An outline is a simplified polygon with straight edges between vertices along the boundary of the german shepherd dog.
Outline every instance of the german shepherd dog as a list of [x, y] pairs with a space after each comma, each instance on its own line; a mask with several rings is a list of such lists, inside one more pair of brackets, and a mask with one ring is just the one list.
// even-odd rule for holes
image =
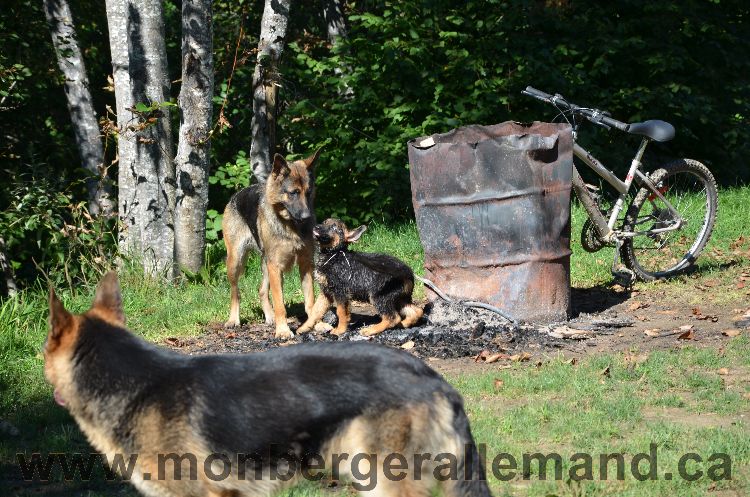
[[329, 219], [314, 227], [313, 234], [321, 249], [315, 273], [321, 292], [307, 320], [297, 331], [303, 333], [310, 331], [323, 316], [333, 302], [336, 307], [338, 326], [331, 332], [337, 335], [345, 333], [350, 320], [350, 302], [354, 300], [372, 303], [381, 317], [381, 322], [364, 328], [359, 332], [363, 335], [371, 336], [398, 325], [407, 328], [415, 324], [423, 315], [422, 309], [412, 303], [412, 293], [414, 286], [414, 276], [411, 268], [401, 261], [387, 254], [353, 252], [348, 250], [349, 244], [358, 241], [367, 228], [363, 225], [351, 232], [341, 220]]
[[[222, 221], [222, 230], [227, 252], [227, 272], [231, 294], [229, 319], [225, 323], [226, 328], [240, 325], [240, 299], [238, 281], [244, 272], [248, 253], [254, 249], [262, 254], [262, 279], [259, 294], [266, 324], [275, 324], [275, 337], [280, 338], [289, 338], [293, 335], [287, 323], [283, 297], [283, 273], [288, 272], [296, 262], [299, 268], [306, 311], [309, 315], [314, 303], [313, 272], [314, 245], [312, 230], [315, 224], [314, 209], [314, 167], [320, 153], [320, 149], [310, 157], [289, 163], [279, 154], [275, 155], [271, 174], [264, 184], [255, 184], [240, 191], [231, 198], [225, 209]], [[269, 285], [273, 304], [269, 300]]]
[[351, 479], [355, 489], [383, 497], [426, 496], [438, 484], [448, 497], [489, 497], [483, 461], [473, 440], [461, 397], [440, 375], [409, 353], [369, 343], [306, 343], [248, 355], [186, 355], [149, 344], [126, 329], [117, 275], [110, 271], [100, 282], [91, 308], [82, 314], [70, 314], [51, 289], [49, 300], [49, 332], [44, 346], [45, 376], [54, 388], [54, 399], [70, 412], [94, 448], [112, 461], [118, 454], [133, 465], [129, 480], [146, 496], [225, 497], [266, 496], [303, 478], [318, 479], [328, 472], [335, 478]]

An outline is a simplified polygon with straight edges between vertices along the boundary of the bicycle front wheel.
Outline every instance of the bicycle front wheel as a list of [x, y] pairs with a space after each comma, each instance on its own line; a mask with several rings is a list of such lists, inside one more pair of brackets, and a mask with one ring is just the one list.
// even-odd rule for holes
[[[627, 210], [622, 231], [639, 233], [623, 242], [621, 254], [623, 261], [641, 280], [648, 281], [669, 277], [690, 268], [707, 243], [712, 233], [716, 217], [718, 196], [716, 182], [712, 174], [702, 163], [689, 159], [681, 159], [663, 166], [652, 173], [650, 178], [658, 190], [678, 213], [679, 217], [673, 215], [662, 200], [651, 190], [641, 187]], [[668, 230], [679, 223], [679, 229]]]

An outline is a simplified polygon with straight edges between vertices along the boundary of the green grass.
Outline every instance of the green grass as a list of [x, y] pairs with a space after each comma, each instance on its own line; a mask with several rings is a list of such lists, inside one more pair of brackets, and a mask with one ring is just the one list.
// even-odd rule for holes
[[[748, 421], [750, 382], [728, 389], [716, 370], [723, 367], [746, 374], [750, 369], [750, 346], [746, 336], [733, 339], [725, 350], [687, 348], [677, 351], [657, 351], [635, 367], [628, 367], [620, 355], [591, 356], [575, 367], [555, 358], [539, 368], [517, 365], [510, 369], [449, 378], [465, 397], [476, 439], [488, 445], [488, 453], [560, 452], [569, 470], [569, 457], [577, 451], [647, 453], [650, 442], [658, 443], [660, 467], [675, 469], [680, 454], [693, 451], [705, 455], [722, 450], [732, 454], [734, 481], [717, 483], [717, 490], [729, 488], [748, 493], [750, 454]], [[52, 402], [50, 387], [44, 382], [41, 349], [46, 333], [47, 306], [45, 289], [37, 288], [0, 302], [0, 420], [9, 422], [22, 432], [16, 437], [0, 431], [0, 470], [7, 471], [15, 464], [15, 452], [88, 451], [86, 443], [67, 413]], [[125, 310], [130, 328], [150, 341], [161, 341], [168, 337], [197, 335], [208, 323], [223, 322], [228, 312], [228, 290], [223, 263], [217, 263], [193, 282], [170, 286], [149, 282], [129, 271], [121, 274]], [[750, 268], [750, 231], [746, 215], [750, 210], [750, 188], [721, 190], [719, 214], [713, 239], [699, 261], [697, 273], [659, 284], [639, 284], [637, 288], [648, 290], [658, 287], [667, 297], [747, 306], [747, 289], [736, 288], [737, 274]], [[690, 483], [681, 480], [646, 482], [557, 483], [518, 479], [508, 482], [491, 481], [495, 495], [682, 495], [704, 495], [711, 483], [705, 479]], [[357, 250], [388, 252], [405, 260], [418, 274], [422, 274], [423, 256], [414, 222], [394, 227], [372, 224], [358, 245]], [[582, 251], [578, 238], [584, 214], [575, 206], [572, 213], [571, 279], [574, 287], [584, 288], [610, 283], [611, 248], [592, 255]], [[251, 259], [241, 284], [243, 320], [260, 321], [262, 315], [257, 297], [260, 274], [258, 257]], [[649, 411], [666, 409], [683, 413], [690, 419], [706, 415], [737, 419], [735, 424], [706, 426], [647, 416]], [[68, 309], [79, 313], [89, 308], [94, 288], [59, 289], [59, 294]], [[297, 274], [285, 279], [285, 296], [288, 304], [303, 301]], [[77, 483], [76, 495], [111, 495], [112, 485], [90, 491], [90, 485]], [[313, 484], [291, 492], [296, 496], [321, 494]], [[711, 281], [714, 292], [697, 293], [694, 285]], [[127, 487], [116, 487], [116, 495], [136, 495]], [[73, 495], [64, 490], [59, 493], [43, 492], [39, 495]], [[214, 261], [222, 258], [216, 246], [212, 252]], [[749, 240], [745, 245], [735, 246], [740, 236]], [[417, 299], [424, 296], [422, 285], [417, 285]], [[500, 389], [494, 388], [496, 377], [504, 383]], [[602, 376], [600, 371], [609, 366], [610, 376]]]

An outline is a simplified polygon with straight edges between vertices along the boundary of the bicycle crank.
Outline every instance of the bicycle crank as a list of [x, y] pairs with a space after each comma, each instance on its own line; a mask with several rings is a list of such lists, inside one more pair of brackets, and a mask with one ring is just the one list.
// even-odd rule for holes
[[593, 253], [600, 250], [605, 247], [609, 247], [614, 246], [610, 243], [607, 243], [599, 234], [595, 225], [590, 219], [586, 219], [581, 232], [581, 244], [585, 251]]

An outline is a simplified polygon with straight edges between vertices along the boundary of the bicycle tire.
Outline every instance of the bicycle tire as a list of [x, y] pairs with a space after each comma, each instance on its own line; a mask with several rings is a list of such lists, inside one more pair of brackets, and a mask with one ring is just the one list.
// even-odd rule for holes
[[[621, 253], [623, 262], [640, 280], [649, 281], [671, 277], [692, 267], [711, 236], [714, 226], [718, 204], [718, 193], [715, 179], [706, 166], [692, 159], [680, 159], [663, 166], [652, 173], [650, 179], [686, 222], [679, 230], [653, 234], [648, 234], [626, 239], [623, 243]], [[665, 209], [659, 209], [658, 205], [664, 203], [648, 189], [640, 188], [627, 210], [623, 223], [623, 232], [643, 231], [643, 223], [649, 224], [648, 230], [668, 225], [670, 213]]]

